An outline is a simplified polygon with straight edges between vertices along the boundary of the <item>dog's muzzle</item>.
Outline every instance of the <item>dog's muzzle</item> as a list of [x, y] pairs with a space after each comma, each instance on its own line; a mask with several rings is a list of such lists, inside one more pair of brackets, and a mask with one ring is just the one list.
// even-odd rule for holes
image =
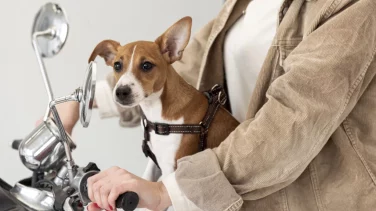
[[116, 101], [123, 105], [128, 105], [133, 103], [134, 99], [132, 92], [132, 89], [127, 85], [123, 86], [119, 86], [116, 90], [115, 92], [116, 96]]

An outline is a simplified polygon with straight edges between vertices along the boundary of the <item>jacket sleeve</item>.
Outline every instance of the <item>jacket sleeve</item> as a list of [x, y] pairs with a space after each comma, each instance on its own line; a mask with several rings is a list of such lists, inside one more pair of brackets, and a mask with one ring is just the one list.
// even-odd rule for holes
[[202, 65], [205, 54], [207, 52], [208, 48], [207, 44], [212, 31], [212, 29], [215, 19], [214, 19], [208, 23], [190, 40], [189, 44], [184, 51], [182, 59], [173, 63], [173, 67], [184, 80], [191, 85], [196, 88], [198, 88], [197, 85], [199, 75]]
[[[206, 49], [207, 41], [209, 37], [212, 27], [214, 21], [210, 21], [207, 25], [202, 28], [190, 41], [187, 47], [184, 52], [181, 60], [174, 63], [173, 66], [178, 73], [180, 75], [190, 84], [195, 87], [196, 87], [197, 82], [201, 65]], [[140, 116], [140, 110], [139, 106], [129, 109], [125, 109], [118, 106], [113, 102], [112, 91], [116, 84], [112, 75], [112, 73], [107, 75], [106, 83], [100, 82], [98, 85], [96, 92], [96, 102], [98, 106], [99, 113], [101, 118], [106, 118], [118, 116], [120, 117], [120, 125], [124, 127], [130, 127], [139, 126], [141, 121]]]
[[179, 160], [175, 174], [177, 182], [183, 193], [195, 204], [203, 210], [239, 210], [243, 200], [257, 200], [273, 193], [287, 186], [297, 179], [323, 147], [332, 134], [350, 112], [357, 102], [364, 87], [364, 77], [374, 77], [374, 69], [368, 68], [374, 60], [376, 49], [376, 22], [375, 3], [370, 0], [358, 1], [330, 19], [309, 35], [293, 50], [283, 63], [283, 67], [286, 73], [275, 80], [270, 86], [266, 94], [268, 100], [258, 112], [254, 118], [244, 122], [217, 148], [208, 150]]

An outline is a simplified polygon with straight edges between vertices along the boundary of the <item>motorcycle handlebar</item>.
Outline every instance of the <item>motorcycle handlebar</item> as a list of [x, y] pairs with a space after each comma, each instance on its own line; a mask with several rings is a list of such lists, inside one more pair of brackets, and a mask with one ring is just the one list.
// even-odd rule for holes
[[132, 211], [136, 209], [138, 205], [139, 201], [139, 197], [137, 193], [133, 192], [127, 192], [122, 194], [121, 194], [116, 201], [116, 207], [124, 210], [125, 211]]

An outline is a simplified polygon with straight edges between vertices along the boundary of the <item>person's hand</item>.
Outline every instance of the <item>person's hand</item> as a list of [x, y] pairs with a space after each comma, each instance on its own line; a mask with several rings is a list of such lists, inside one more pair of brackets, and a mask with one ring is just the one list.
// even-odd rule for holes
[[138, 177], [118, 167], [112, 167], [93, 176], [88, 179], [88, 194], [90, 199], [93, 203], [89, 204], [88, 209], [90, 211], [95, 211], [103, 209], [110, 210], [116, 209], [115, 200], [123, 193], [130, 191], [137, 193], [140, 199], [138, 207], [141, 208], [146, 208], [150, 210], [163, 210], [172, 205], [166, 189], [162, 182], [151, 182]]
[[[71, 101], [56, 105], [56, 107], [63, 125], [67, 133], [70, 135], [72, 134], [72, 131], [79, 118], [79, 103], [77, 102]], [[39, 125], [43, 120], [43, 118], [41, 118], [41, 119], [37, 121], [36, 125]], [[51, 116], [53, 116], [52, 113]]]

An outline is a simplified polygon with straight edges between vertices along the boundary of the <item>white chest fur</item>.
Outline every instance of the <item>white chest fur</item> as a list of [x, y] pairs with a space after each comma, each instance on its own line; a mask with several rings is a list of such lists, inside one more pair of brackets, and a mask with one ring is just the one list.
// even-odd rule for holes
[[[174, 172], [175, 160], [176, 153], [180, 145], [182, 137], [182, 134], [157, 135], [153, 130], [150, 134], [150, 139], [149, 146], [152, 151], [155, 155], [157, 159], [159, 165], [162, 171], [162, 178], [158, 178], [161, 180], [165, 176], [173, 172]], [[172, 121], [166, 120], [162, 118], [162, 105], [161, 101], [159, 97], [162, 91], [161, 89], [160, 93], [155, 93], [154, 96], [149, 96], [149, 100], [144, 100], [140, 105], [145, 115], [149, 121], [153, 122], [171, 124], [183, 124], [184, 122], [183, 117], [177, 120]]]

